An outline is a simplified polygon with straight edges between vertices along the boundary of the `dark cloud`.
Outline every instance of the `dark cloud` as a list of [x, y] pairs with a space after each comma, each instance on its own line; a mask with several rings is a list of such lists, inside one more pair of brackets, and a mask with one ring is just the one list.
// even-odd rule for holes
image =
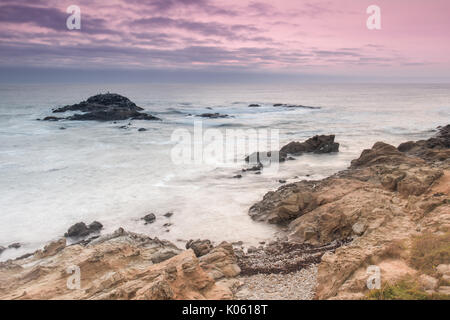
[[[67, 13], [55, 8], [50, 8], [30, 6], [20, 5], [14, 5], [6, 5], [0, 6], [0, 22], [13, 23], [18, 24], [25, 23], [29, 23], [56, 31], [68, 31], [66, 24], [66, 21], [69, 15]], [[82, 31], [89, 34], [117, 34], [118, 32], [106, 28], [107, 23], [104, 19], [90, 17], [86, 15], [83, 15], [82, 20]]]
[[59, 30], [66, 29], [66, 24], [67, 14], [57, 9], [53, 8], [49, 8], [35, 7], [20, 5], [5, 5], [0, 7], [0, 22], [17, 23], [32, 23], [38, 26], [47, 28], [55, 30]]

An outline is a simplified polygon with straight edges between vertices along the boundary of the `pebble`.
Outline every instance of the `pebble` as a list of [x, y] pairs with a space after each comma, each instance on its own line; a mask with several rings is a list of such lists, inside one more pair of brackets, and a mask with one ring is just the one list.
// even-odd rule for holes
[[235, 298], [241, 300], [310, 300], [314, 299], [316, 284], [317, 268], [316, 264], [309, 267], [293, 273], [285, 274], [258, 274], [250, 276], [243, 276], [238, 279], [245, 284], [235, 293]]

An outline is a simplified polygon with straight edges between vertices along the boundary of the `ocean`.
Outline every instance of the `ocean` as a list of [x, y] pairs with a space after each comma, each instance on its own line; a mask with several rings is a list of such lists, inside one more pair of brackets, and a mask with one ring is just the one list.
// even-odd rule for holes
[[[120, 227], [154, 237], [170, 240], [182, 247], [185, 240], [201, 238], [215, 241], [243, 241], [247, 246], [272, 239], [277, 227], [252, 221], [247, 214], [249, 207], [262, 198], [265, 193], [278, 188], [282, 179], [291, 182], [303, 179], [321, 179], [348, 167], [351, 160], [379, 140], [395, 145], [405, 141], [429, 138], [437, 126], [448, 124], [450, 119], [450, 85], [444, 84], [262, 84], [98, 84], [54, 84], [0, 85], [0, 247], [19, 242], [22, 248], [5, 250], [0, 256], [1, 261], [30, 252], [59, 237], [74, 223], [98, 221], [104, 225], [104, 234]], [[251, 172], [243, 173], [245, 152], [237, 155], [237, 161], [225, 165], [212, 161], [175, 163], [172, 152], [177, 143], [172, 138], [175, 131], [181, 129], [191, 132], [200, 121], [203, 130], [214, 129], [225, 134], [227, 130], [276, 130], [280, 147], [291, 141], [302, 141], [317, 134], [335, 134], [340, 146], [340, 153], [318, 155], [308, 154], [279, 165], [277, 170], [263, 170], [259, 176]], [[51, 108], [77, 103], [93, 95], [110, 91], [123, 95], [163, 121], [130, 121], [107, 122], [77, 121], [48, 122], [35, 120], [51, 114]], [[196, 116], [207, 111], [230, 115], [226, 118], [204, 119]], [[297, 104], [321, 108], [319, 109], [273, 107], [277, 103]], [[145, 225], [140, 218], [152, 212], [157, 216], [155, 223]], [[166, 212], [174, 212], [170, 219], [163, 216]], [[193, 135], [192, 144], [200, 143]], [[261, 104], [251, 109], [248, 104]], [[232, 178], [242, 173], [242, 179]]]

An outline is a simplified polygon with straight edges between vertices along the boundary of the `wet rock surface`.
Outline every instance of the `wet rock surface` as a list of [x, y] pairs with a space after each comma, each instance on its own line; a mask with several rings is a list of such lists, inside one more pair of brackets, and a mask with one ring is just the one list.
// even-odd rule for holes
[[44, 118], [45, 121], [72, 120], [90, 120], [103, 121], [126, 120], [162, 120], [154, 116], [142, 112], [144, 109], [138, 106], [127, 98], [118, 94], [110, 93], [94, 95], [83, 102], [77, 104], [64, 106], [53, 110], [53, 113], [64, 113], [70, 111], [77, 111], [84, 112], [81, 114], [76, 114], [66, 117], [49, 116]]

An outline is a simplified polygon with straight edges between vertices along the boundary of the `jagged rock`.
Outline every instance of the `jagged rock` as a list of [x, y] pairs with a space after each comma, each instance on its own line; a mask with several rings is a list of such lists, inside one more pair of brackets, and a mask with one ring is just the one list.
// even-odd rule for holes
[[337, 152], [339, 151], [339, 143], [334, 142], [335, 136], [333, 135], [318, 135], [301, 142], [296, 142], [294, 141], [282, 147], [279, 151], [257, 152], [251, 154], [245, 158], [245, 162], [257, 163], [283, 162], [287, 160], [296, 160], [288, 155], [300, 155], [304, 153], [319, 153], [317, 154]]
[[[412, 147], [404, 145], [399, 149], [385, 143], [378, 142], [370, 149], [364, 150], [359, 158], [352, 161], [350, 168], [318, 181], [304, 181], [283, 185], [275, 191], [268, 192], [261, 201], [253, 205], [249, 210], [249, 214], [254, 220], [280, 224], [287, 227], [288, 241], [304, 245], [321, 246], [342, 241], [346, 244], [322, 256], [318, 267], [316, 299], [364, 298], [367, 292], [366, 281], [367, 277], [366, 270], [369, 265], [380, 266], [383, 283], [400, 280], [407, 275], [414, 275], [418, 272], [409, 266], [408, 253], [402, 246], [409, 245], [418, 234], [446, 233], [450, 228], [450, 209], [448, 201], [450, 174], [450, 155], [446, 146], [449, 139], [447, 127], [443, 127], [434, 137], [422, 142], [415, 142]], [[242, 269], [246, 272], [253, 272], [246, 269]]]
[[210, 241], [211, 240], [202, 240], [199, 239], [195, 240], [189, 240], [186, 244], [186, 249], [192, 249], [195, 253], [197, 257], [200, 257], [208, 253], [212, 250], [213, 247]]
[[259, 107], [262, 105], [256, 104], [251, 104], [247, 107]]
[[162, 120], [146, 113], [139, 112], [144, 108], [139, 107], [127, 98], [117, 94], [108, 93], [106, 94], [99, 94], [91, 97], [80, 103], [59, 108], [53, 110], [53, 113], [63, 113], [69, 111], [78, 111], [85, 112], [82, 114], [76, 114], [64, 118], [60, 117], [50, 116], [43, 119], [45, 120], [52, 121], [56, 121], [64, 119], [69, 120], [91, 120], [102, 121], [125, 120], [129, 119], [136, 120]]
[[173, 212], [168, 212], [164, 214], [165, 217], [170, 218], [172, 215], [173, 217]]
[[[152, 300], [161, 299], [230, 299], [234, 296], [227, 284], [218, 282], [209, 274], [214, 270], [222, 273], [222, 279], [231, 279], [238, 274], [239, 269], [233, 252], [226, 244], [222, 244], [207, 254], [198, 259], [192, 250], [181, 251], [169, 242], [151, 238], [119, 229], [112, 234], [106, 235], [86, 245], [76, 245], [66, 246], [53, 253], [50, 260], [41, 252], [25, 259], [20, 259], [0, 264], [0, 280], [2, 284], [0, 292], [0, 300], [13, 299], [91, 299], [148, 299]], [[82, 290], [67, 290], [67, 280], [72, 274], [67, 272], [67, 266], [75, 266], [80, 268], [82, 279]], [[58, 247], [51, 244], [46, 247]]]
[[322, 153], [339, 152], [339, 143], [334, 142], [335, 136], [333, 135], [318, 135], [308, 139], [304, 142], [292, 142], [284, 146], [280, 150], [280, 154], [286, 154], [299, 155], [303, 153]]
[[145, 128], [140, 128], [139, 127], [138, 132], [143, 132], [148, 130]]

